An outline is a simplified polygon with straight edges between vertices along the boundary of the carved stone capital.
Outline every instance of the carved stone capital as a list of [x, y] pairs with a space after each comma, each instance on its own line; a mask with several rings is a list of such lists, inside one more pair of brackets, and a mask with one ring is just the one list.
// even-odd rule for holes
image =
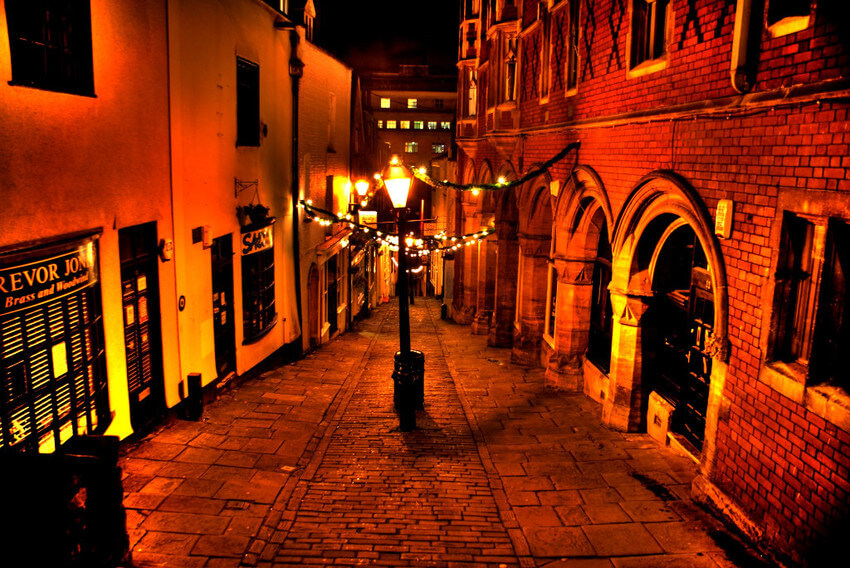
[[570, 259], [562, 257], [557, 257], [553, 260], [559, 283], [577, 285], [588, 285], [592, 284], [592, 279], [594, 266], [593, 261], [589, 261], [584, 259]]
[[551, 246], [551, 238], [547, 236], [531, 235], [519, 234], [519, 244], [522, 254], [527, 257], [545, 258], [549, 258]]
[[614, 317], [618, 318], [619, 322], [623, 325], [635, 327], [639, 326], [643, 317], [649, 306], [649, 302], [652, 297], [644, 294], [635, 294], [611, 289], [610, 293]]

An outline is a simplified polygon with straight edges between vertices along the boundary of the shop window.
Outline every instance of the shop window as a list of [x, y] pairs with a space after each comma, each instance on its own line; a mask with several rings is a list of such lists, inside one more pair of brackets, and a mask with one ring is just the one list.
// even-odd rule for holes
[[5, 3], [12, 71], [11, 85], [21, 85], [45, 90], [94, 96], [90, 4], [88, 0], [10, 0]]
[[416, 109], [418, 106], [418, 99], [414, 98], [408, 98], [407, 101], [407, 108], [410, 109]]
[[450, 130], [451, 128], [451, 121], [441, 121], [441, 129], [444, 130]]
[[612, 269], [611, 249], [607, 234], [607, 227], [604, 223], [600, 231], [596, 257], [594, 264], [592, 279], [592, 290], [590, 324], [587, 358], [606, 373], [610, 370], [611, 349], [613, 324], [613, 314], [608, 287], [611, 281]]
[[258, 230], [242, 234], [242, 285], [243, 307], [243, 327], [244, 343], [251, 343], [264, 335], [276, 324], [273, 234], [271, 225]]
[[435, 143], [433, 144], [432, 145], [432, 153], [437, 154], [441, 154], [445, 152], [446, 150], [446, 145], [442, 143]]
[[405, 142], [405, 152], [408, 153], [414, 153], [418, 152], [418, 142]]
[[577, 88], [578, 80], [579, 56], [579, 42], [580, 0], [571, 0], [569, 6], [569, 17], [567, 35], [567, 51], [566, 88], [567, 92], [571, 91]]
[[427, 124], [428, 129], [431, 130], [436, 130], [437, 128], [437, 122], [435, 121], [429, 121]]
[[396, 129], [397, 127], [397, 121], [395, 120], [387, 120], [386, 124], [386, 128], [389, 129]]
[[380, 108], [385, 109], [389, 109], [390, 107], [390, 99], [388, 98], [382, 98], [384, 97], [380, 98]]
[[260, 146], [260, 115], [259, 110], [260, 102], [259, 79], [259, 65], [237, 56], [237, 113], [237, 146]]
[[400, 128], [403, 129], [410, 129], [411, 124], [409, 120], [403, 120], [401, 121], [400, 122]]
[[633, 0], [632, 5], [631, 40], [631, 67], [634, 68], [644, 63], [661, 58], [666, 52], [665, 38], [668, 0]]
[[53, 249], [37, 258], [6, 264], [0, 259], [0, 386], [0, 452], [9, 449], [20, 451], [50, 453], [73, 436], [102, 432], [108, 424], [109, 414], [100, 292], [96, 259], [96, 243], [89, 241], [59, 250]]
[[378, 128], [381, 129], [384, 127], [384, 121], [382, 120], [378, 120], [377, 123]]
[[775, 37], [786, 35], [800, 31], [808, 27], [810, 20], [810, 16], [811, 4], [810, 0], [769, 0], [767, 11], [767, 25], [772, 36]]
[[413, 124], [414, 129], [419, 130], [423, 130], [424, 128], [424, 122], [422, 121], [414, 121]]

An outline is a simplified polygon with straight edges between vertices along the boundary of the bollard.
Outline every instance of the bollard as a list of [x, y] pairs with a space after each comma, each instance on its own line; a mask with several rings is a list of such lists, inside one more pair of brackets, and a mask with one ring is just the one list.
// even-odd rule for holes
[[183, 402], [184, 408], [184, 416], [186, 420], [196, 421], [200, 420], [203, 412], [203, 394], [201, 384], [201, 379], [202, 375], [199, 373], [190, 373], [187, 380], [188, 386], [188, 392], [186, 398]]
[[409, 431], [416, 428], [415, 410], [424, 408], [424, 353], [412, 350], [405, 356], [400, 351], [396, 353], [394, 359], [395, 364], [393, 373], [394, 387], [394, 406], [399, 416], [400, 431]]

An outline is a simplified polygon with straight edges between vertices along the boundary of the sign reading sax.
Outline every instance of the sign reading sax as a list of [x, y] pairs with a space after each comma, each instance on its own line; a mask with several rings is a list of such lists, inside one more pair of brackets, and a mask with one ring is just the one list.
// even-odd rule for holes
[[45, 302], [68, 295], [82, 288], [97, 283], [97, 275], [93, 242], [90, 241], [73, 250], [47, 258], [9, 266], [0, 266], [0, 316], [36, 306]]
[[242, 236], [242, 247], [241, 251], [243, 256], [263, 251], [272, 248], [273, 244], [273, 226], [269, 225], [260, 229], [243, 233]]

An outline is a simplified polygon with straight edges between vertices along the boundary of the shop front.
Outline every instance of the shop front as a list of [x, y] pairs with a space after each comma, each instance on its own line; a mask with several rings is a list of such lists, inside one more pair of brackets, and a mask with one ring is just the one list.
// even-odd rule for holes
[[0, 250], [0, 382], [0, 449], [28, 452], [51, 453], [73, 436], [101, 432], [108, 426], [109, 413], [98, 261], [98, 232], [76, 233], [50, 242], [28, 243]]

